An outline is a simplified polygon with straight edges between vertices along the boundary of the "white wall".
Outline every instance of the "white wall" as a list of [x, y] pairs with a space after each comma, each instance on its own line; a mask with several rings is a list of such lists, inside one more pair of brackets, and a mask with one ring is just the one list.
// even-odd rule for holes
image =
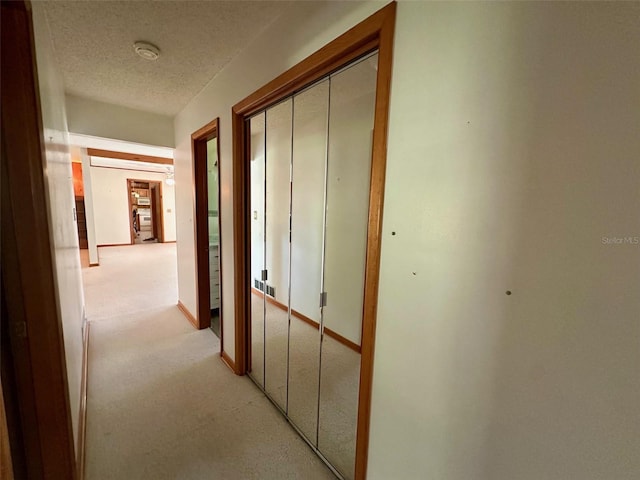
[[[265, 117], [264, 112], [250, 120], [249, 129], [251, 133], [250, 154], [250, 188], [251, 234], [251, 274], [250, 281], [253, 288], [255, 279], [261, 280], [261, 273], [265, 266], [264, 246], [265, 240], [265, 221], [264, 217], [265, 201], [265, 136], [264, 121]], [[222, 281], [226, 280], [226, 273]], [[228, 232], [224, 232], [227, 237]]]
[[71, 161], [69, 150], [62, 78], [56, 67], [49, 29], [41, 4], [34, 2], [32, 6], [39, 88], [44, 133], [45, 155], [45, 174], [48, 204], [48, 213], [50, 225], [59, 313], [62, 323], [72, 425], [76, 448], [77, 450], [83, 344], [82, 337], [84, 303], [77, 228], [73, 213], [75, 206]]
[[319, 306], [319, 294], [322, 289], [322, 278], [325, 200], [325, 168], [327, 153], [326, 149], [328, 132], [327, 115], [329, 108], [329, 81], [326, 80], [296, 96], [294, 102], [294, 121], [293, 125], [294, 137], [291, 147], [293, 152], [292, 184], [291, 267], [291, 308], [318, 323], [321, 321], [321, 310]]
[[68, 116], [69, 131], [74, 133], [160, 146], [174, 147], [173, 117], [107, 103], [67, 94], [66, 99], [66, 105]]
[[[640, 154], [638, 76], [640, 70], [638, 4], [627, 3], [399, 3], [392, 90], [368, 478], [373, 479], [590, 480], [635, 478], [640, 470], [640, 338], [640, 244], [604, 244], [602, 237], [640, 237]], [[175, 118], [178, 229], [179, 298], [195, 313], [193, 198], [190, 134], [214, 118], [220, 116], [225, 350], [233, 357], [233, 277], [230, 106], [376, 10], [379, 3], [304, 3], [272, 26], [224, 70]]]
[[97, 245], [131, 244], [128, 200], [127, 179], [158, 181], [163, 182], [162, 188], [164, 217], [164, 242], [175, 241], [175, 187], [164, 183], [166, 176], [161, 173], [137, 171], [121, 169], [97, 167], [90, 167], [93, 196], [94, 219]]
[[88, 154], [86, 148], [80, 148], [83, 171], [83, 180], [85, 196], [85, 215], [87, 227], [88, 252], [90, 265], [95, 265], [99, 264], [99, 259], [95, 229], [95, 220], [93, 196], [93, 189], [91, 177], [91, 158]]
[[[254, 286], [254, 279], [261, 280], [261, 270], [266, 269], [268, 273], [266, 284], [275, 288], [275, 299], [284, 305], [288, 304], [289, 270], [289, 231], [290, 173], [292, 136], [291, 119], [291, 101], [276, 106], [268, 111], [266, 117], [266, 146], [264, 132], [265, 115], [261, 115], [252, 120], [251, 133], [253, 141], [251, 162], [252, 220], [252, 230], [251, 249], [253, 253], [250, 283]], [[266, 153], [266, 172], [265, 169], [265, 151]], [[266, 204], [265, 201], [265, 184], [266, 186]]]
[[[361, 345], [368, 222], [373, 120], [374, 116], [376, 72], [367, 62], [362, 62], [332, 78], [329, 138], [329, 149], [324, 279], [328, 300], [323, 312], [324, 325], [356, 344]], [[349, 83], [353, 87], [345, 88]]]
[[[276, 106], [267, 112], [266, 121], [266, 203], [265, 208], [266, 220], [264, 224], [266, 233], [265, 268], [268, 273], [267, 284], [276, 288], [276, 299], [286, 305], [288, 297], [289, 221], [291, 145], [292, 128], [291, 121], [291, 102], [287, 101]], [[271, 323], [267, 321], [267, 329]]]
[[603, 245], [602, 236], [640, 236], [640, 50], [639, 4], [606, 3], [404, 3], [399, 4], [395, 45], [369, 464], [369, 479], [584, 480], [638, 478], [640, 466], [640, 245]]

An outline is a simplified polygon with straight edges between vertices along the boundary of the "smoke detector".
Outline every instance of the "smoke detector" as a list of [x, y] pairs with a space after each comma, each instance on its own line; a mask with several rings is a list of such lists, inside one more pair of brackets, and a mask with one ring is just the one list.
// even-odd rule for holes
[[160, 54], [160, 50], [154, 45], [147, 42], [134, 42], [134, 48], [135, 52], [141, 57], [146, 60], [153, 61], [157, 60]]

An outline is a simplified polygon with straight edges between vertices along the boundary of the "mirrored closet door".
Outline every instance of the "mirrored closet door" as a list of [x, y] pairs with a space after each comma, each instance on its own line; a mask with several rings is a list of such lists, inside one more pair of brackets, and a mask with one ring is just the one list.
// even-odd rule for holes
[[249, 375], [339, 478], [354, 478], [364, 291], [374, 114], [378, 54], [373, 52], [247, 120], [250, 161], [250, 311]]

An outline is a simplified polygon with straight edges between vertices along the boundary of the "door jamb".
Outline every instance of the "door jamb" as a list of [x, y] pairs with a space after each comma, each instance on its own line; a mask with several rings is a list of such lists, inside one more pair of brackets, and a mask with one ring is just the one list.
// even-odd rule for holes
[[248, 366], [249, 339], [250, 285], [250, 234], [248, 146], [246, 119], [369, 52], [377, 49], [379, 53], [371, 170], [363, 316], [361, 364], [357, 429], [355, 479], [360, 480], [366, 478], [373, 372], [373, 364], [379, 277], [382, 219], [385, 178], [389, 108], [394, 30], [395, 26], [396, 3], [392, 2], [322, 48], [247, 97], [232, 108], [233, 156], [234, 254], [235, 277], [234, 282], [235, 310], [235, 373], [244, 376]]
[[130, 244], [133, 245], [135, 244], [135, 237], [133, 224], [132, 213], [132, 194], [131, 196], [132, 190], [132, 180], [127, 178], [127, 186], [128, 208], [128, 212], [130, 231]]
[[[32, 18], [32, 7], [28, 1], [1, 2], [2, 61], [2, 142], [2, 311], [2, 377], [3, 395], [14, 400], [15, 409], [7, 409], [10, 444], [16, 477], [77, 479], [80, 459], [75, 457], [61, 316], [59, 312], [55, 282], [54, 262], [43, 167], [45, 150]], [[13, 370], [8, 372], [7, 358]]]
[[[158, 243], [165, 243], [164, 226], [164, 216], [163, 197], [164, 181], [158, 181], [156, 182], [149, 182], [150, 184], [152, 212], [152, 218], [155, 226], [157, 218], [158, 221], [156, 226]], [[151, 184], [155, 184], [155, 188], [151, 188]]]

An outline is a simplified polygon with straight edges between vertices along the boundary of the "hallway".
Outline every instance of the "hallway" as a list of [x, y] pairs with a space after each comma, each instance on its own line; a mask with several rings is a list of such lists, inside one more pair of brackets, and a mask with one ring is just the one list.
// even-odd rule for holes
[[100, 267], [83, 269], [87, 316], [90, 322], [86, 470], [88, 480], [131, 479], [329, 479], [335, 478], [248, 378], [235, 376], [219, 359], [219, 339], [208, 329], [196, 332], [177, 308], [175, 243], [100, 248]]

